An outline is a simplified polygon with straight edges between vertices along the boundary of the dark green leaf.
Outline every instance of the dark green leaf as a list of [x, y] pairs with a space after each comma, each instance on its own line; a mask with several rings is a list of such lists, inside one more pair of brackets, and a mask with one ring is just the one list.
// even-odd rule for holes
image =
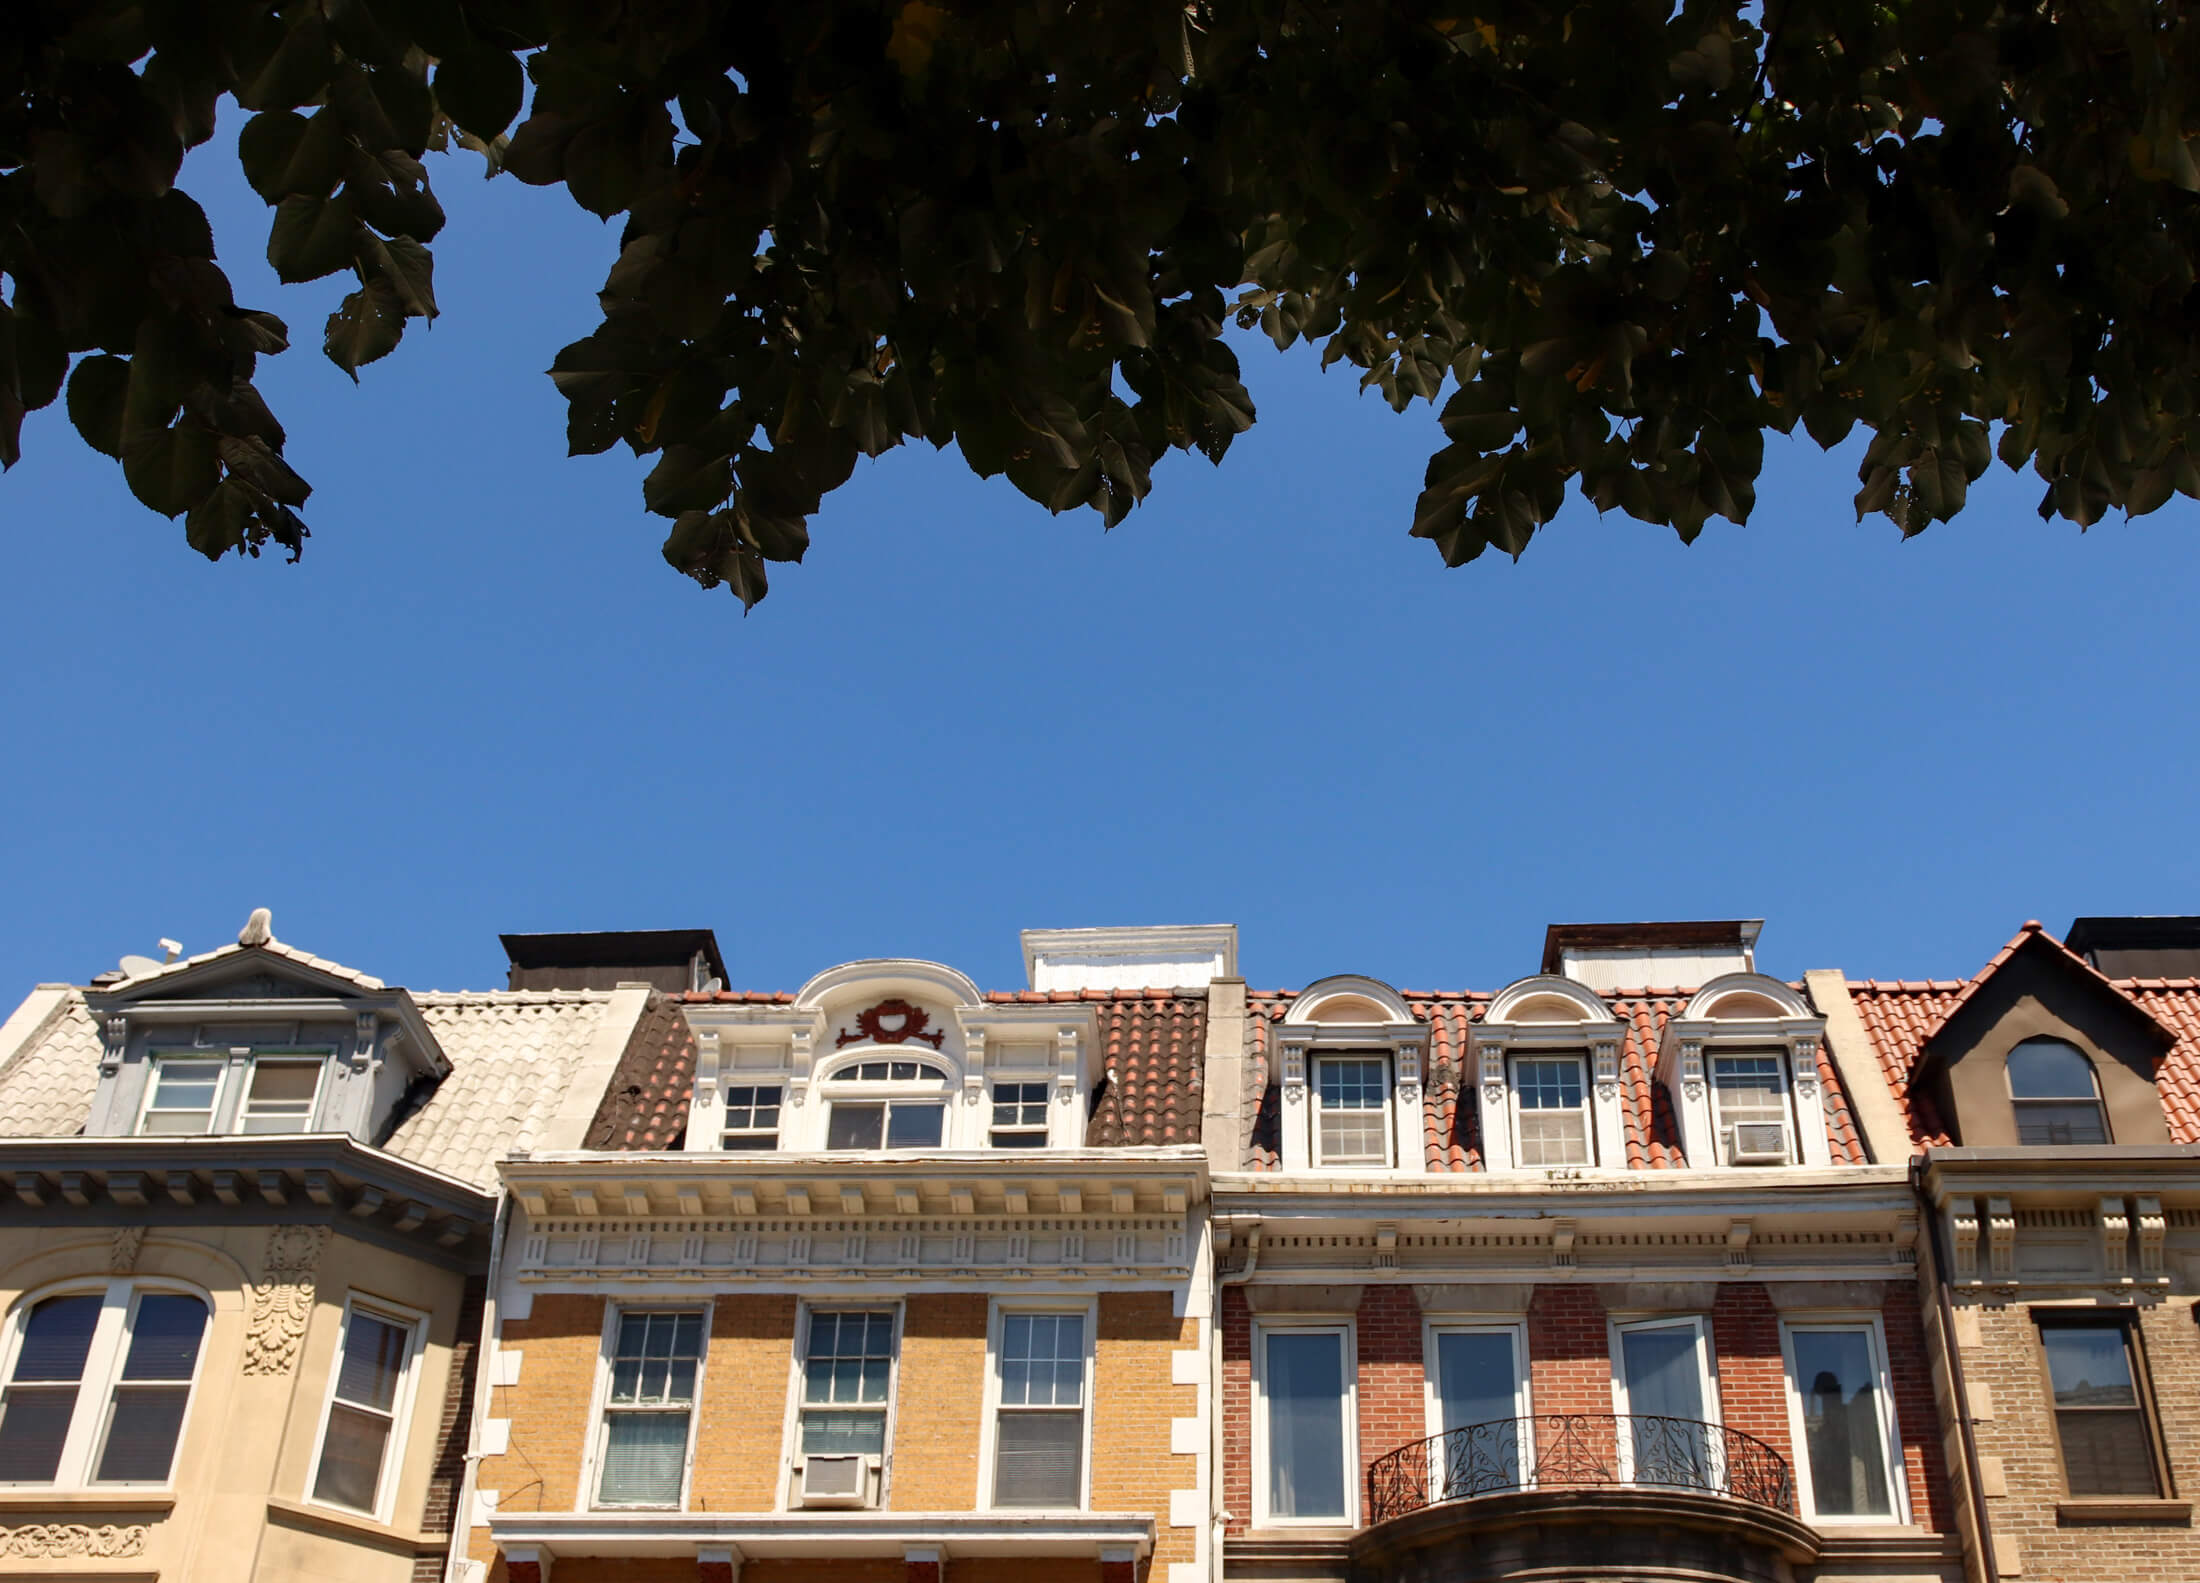
[[122, 464], [129, 487], [144, 505], [171, 518], [192, 509], [213, 489], [220, 475], [214, 437], [208, 430], [188, 423], [177, 427], [148, 430], [126, 435]]
[[119, 459], [123, 456], [122, 438], [124, 409], [130, 382], [130, 366], [125, 360], [109, 355], [96, 355], [80, 360], [69, 380], [67, 402], [70, 418], [85, 442], [109, 456]]
[[379, 278], [345, 297], [336, 312], [329, 317], [324, 331], [324, 350], [329, 359], [357, 380], [357, 369], [388, 354], [399, 343], [407, 310], [388, 281]]
[[487, 46], [472, 45], [439, 60], [432, 83], [438, 104], [461, 129], [484, 141], [496, 138], [508, 128], [521, 108], [524, 92], [524, 72], [512, 52]]
[[352, 264], [358, 225], [349, 196], [339, 193], [327, 199], [297, 196], [282, 199], [271, 227], [267, 256], [279, 279], [291, 283], [320, 278]]

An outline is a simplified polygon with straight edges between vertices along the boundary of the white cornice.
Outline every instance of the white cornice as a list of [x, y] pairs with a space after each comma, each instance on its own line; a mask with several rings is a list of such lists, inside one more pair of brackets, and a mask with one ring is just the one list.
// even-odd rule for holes
[[950, 1001], [960, 1006], [981, 1003], [983, 994], [969, 977], [944, 964], [916, 959], [862, 959], [826, 969], [804, 984], [796, 997], [795, 1006], [807, 1008], [821, 1005], [828, 997], [851, 988], [880, 993], [906, 992]]

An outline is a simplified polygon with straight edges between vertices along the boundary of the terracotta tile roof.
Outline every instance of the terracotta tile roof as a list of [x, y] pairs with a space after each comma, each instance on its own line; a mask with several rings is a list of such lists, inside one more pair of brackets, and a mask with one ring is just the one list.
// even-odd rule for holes
[[[1473, 1101], [1475, 1076], [1468, 1065], [1468, 1029], [1485, 1015], [1491, 996], [1482, 992], [1404, 993], [1410, 1009], [1430, 1030], [1423, 1090], [1425, 1164], [1428, 1171], [1475, 1171], [1483, 1168], [1478, 1107]], [[1658, 1050], [1666, 1024], [1687, 1002], [1693, 992], [1667, 989], [1620, 990], [1603, 998], [1626, 1028], [1619, 1067], [1628, 1167], [1636, 1169], [1683, 1168], [1687, 1163], [1666, 1088], [1654, 1080]], [[1295, 991], [1249, 993], [1247, 1092], [1261, 1096], [1258, 1106], [1249, 1106], [1241, 1157], [1247, 1170], [1271, 1172], [1280, 1168], [1279, 1089], [1273, 1068], [1274, 1030], [1296, 997]], [[1819, 1066], [1827, 1113], [1829, 1150], [1835, 1163], [1865, 1163], [1863, 1148], [1838, 1076], [1821, 1052]]]
[[676, 1151], [684, 1146], [696, 1058], [695, 1041], [678, 996], [653, 996], [640, 1016], [585, 1135], [585, 1148], [627, 1151]]
[[1961, 980], [1867, 981], [1848, 983], [1849, 993], [1878, 1058], [1881, 1069], [1896, 1104], [1904, 1109], [1914, 1147], [1923, 1148], [1948, 1145], [1951, 1137], [1930, 1094], [1922, 1089], [1913, 1094], [1909, 1082], [1926, 1037], [1937, 1028], [1970, 985]]
[[1196, 1144], [1200, 1139], [1204, 1092], [1207, 999], [1154, 989], [1141, 995], [1129, 992], [1092, 997], [1100, 1001], [1098, 1037], [1107, 1078], [1086, 1128], [1087, 1147]]
[[2177, 1143], [2200, 1143], [2200, 979], [2144, 978], [2116, 981], [2119, 988], [2176, 1036], [2176, 1043], [2157, 1065], [2157, 1086], [2163, 1100], [2169, 1132]]

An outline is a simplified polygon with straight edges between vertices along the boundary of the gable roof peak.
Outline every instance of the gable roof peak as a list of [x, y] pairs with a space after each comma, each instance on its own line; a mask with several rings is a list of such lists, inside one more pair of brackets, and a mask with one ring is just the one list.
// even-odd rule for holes
[[1978, 993], [2009, 964], [2018, 951], [2034, 945], [2051, 953], [2054, 960], [2123, 1005], [2159, 1037], [2165, 1049], [2175, 1045], [2178, 1035], [2115, 981], [2105, 976], [2035, 919], [2029, 919], [1974, 976], [1963, 983], [1958, 993], [1920, 1040], [1920, 1052], [1930, 1052], [1933, 1045]]

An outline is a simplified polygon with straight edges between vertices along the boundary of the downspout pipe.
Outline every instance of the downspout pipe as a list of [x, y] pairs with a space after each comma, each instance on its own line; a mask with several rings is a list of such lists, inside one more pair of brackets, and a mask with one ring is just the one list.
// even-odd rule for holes
[[491, 1239], [483, 1299], [481, 1330], [475, 1346], [476, 1377], [464, 1470], [451, 1519], [452, 1534], [444, 1572], [445, 1583], [459, 1583], [465, 1574], [484, 1427], [492, 1402], [494, 1355], [500, 1332], [498, 1289], [501, 1272], [501, 1255], [514, 1204], [512, 1194], [502, 1190]]
[[1217, 1583], [1223, 1579], [1224, 1549], [1229, 1512], [1224, 1507], [1225, 1414], [1224, 1409], [1222, 1330], [1223, 1310], [1222, 1288], [1248, 1283], [1257, 1270], [1262, 1227], [1256, 1219], [1245, 1230], [1247, 1257], [1243, 1268], [1231, 1274], [1218, 1274], [1215, 1309], [1210, 1328], [1209, 1387], [1210, 1439], [1210, 1577]]
[[1921, 1214], [1930, 1230], [1934, 1264], [1936, 1303], [1971, 1497], [1970, 1504], [1984, 1583], [1995, 1583], [2001, 1576], [1987, 1512], [1983, 1479], [1950, 1293], [1952, 1262], [1942, 1218], [1926, 1192], [1922, 1154], [1912, 1159], [1910, 1180]]

